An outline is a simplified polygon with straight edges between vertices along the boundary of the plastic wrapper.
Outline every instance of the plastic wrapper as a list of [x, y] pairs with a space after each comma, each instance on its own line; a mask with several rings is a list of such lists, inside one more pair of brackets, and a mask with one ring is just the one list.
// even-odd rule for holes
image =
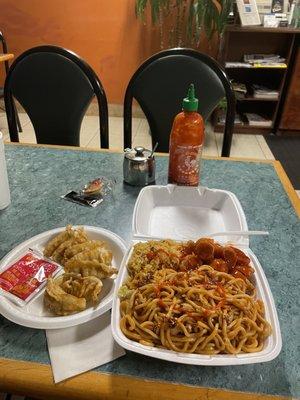
[[24, 306], [31, 300], [38, 295], [38, 294], [44, 287], [48, 278], [56, 275], [62, 268], [60, 265], [44, 257], [36, 251], [29, 249], [27, 252], [0, 274], [0, 294], [10, 299], [16, 304], [20, 306]]
[[103, 201], [105, 196], [112, 192], [116, 181], [113, 181], [104, 177], [100, 177], [91, 181], [87, 184], [78, 192], [72, 191], [61, 197], [66, 200], [82, 205], [95, 208]]

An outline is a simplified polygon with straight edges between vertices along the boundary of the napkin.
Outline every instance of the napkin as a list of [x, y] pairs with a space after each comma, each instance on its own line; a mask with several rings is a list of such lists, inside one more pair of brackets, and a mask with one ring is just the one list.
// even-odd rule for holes
[[123, 356], [126, 351], [116, 343], [113, 338], [110, 324], [111, 320], [110, 315], [110, 310], [103, 315], [84, 324], [68, 328], [51, 330], [46, 331], [47, 340], [54, 381], [56, 383], [79, 374], [87, 371]]

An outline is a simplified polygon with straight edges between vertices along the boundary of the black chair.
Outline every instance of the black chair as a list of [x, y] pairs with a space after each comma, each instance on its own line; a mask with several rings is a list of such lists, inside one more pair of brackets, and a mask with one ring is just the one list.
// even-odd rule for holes
[[100, 147], [109, 148], [108, 125], [108, 111], [106, 94], [97, 76], [90, 66], [73, 52], [59, 47], [47, 45], [33, 48], [26, 51], [15, 60], [10, 69], [5, 82], [4, 95], [11, 141], [19, 141], [16, 123], [13, 114], [13, 98], [17, 99], [26, 111], [33, 125], [38, 143], [79, 146], [80, 129], [83, 117], [94, 96], [98, 99], [100, 126]]
[[224, 71], [215, 60], [208, 56], [191, 49], [177, 48], [157, 53], [142, 64], [131, 78], [126, 91], [124, 102], [124, 147], [131, 147], [132, 139], [132, 101], [134, 97], [141, 107], [149, 123], [153, 144], [159, 142], [157, 151], [168, 152], [169, 148], [169, 137], [175, 115], [181, 110], [182, 100], [186, 95], [189, 84], [195, 83], [196, 96], [199, 100], [199, 111], [205, 120], [207, 119], [223, 97], [227, 99], [227, 109], [222, 152], [222, 156], [229, 157], [235, 116], [235, 97], [229, 81]]
[[[2, 44], [2, 53], [4, 54], [8, 54], [7, 44], [3, 34], [0, 30], [0, 41]], [[14, 110], [15, 114], [16, 121], [18, 128], [19, 132], [22, 132], [22, 128], [21, 125], [17, 112], [15, 105], [15, 103], [13, 103]], [[9, 69], [9, 64], [8, 60], [3, 62], [5, 63], [4, 64], [6, 76], [7, 76]], [[0, 99], [4, 97], [4, 88], [2, 87], [0, 87]], [[4, 109], [3, 109], [4, 111], [6, 110]]]

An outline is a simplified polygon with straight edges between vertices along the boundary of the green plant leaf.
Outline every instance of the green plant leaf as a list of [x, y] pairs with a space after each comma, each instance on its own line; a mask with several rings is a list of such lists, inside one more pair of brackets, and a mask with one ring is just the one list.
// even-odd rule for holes
[[135, 9], [136, 17], [140, 18], [144, 23], [144, 18], [145, 10], [147, 5], [147, 1], [149, 0], [136, 0]]
[[226, 110], [227, 108], [227, 102], [226, 97], [224, 97], [219, 101], [218, 106], [218, 108], [221, 109]]
[[194, 0], [190, 0], [188, 11], [187, 28], [187, 35], [188, 39], [192, 41], [194, 33], [195, 33], [195, 26], [197, 26], [197, 20], [196, 22], [197, 14], [197, 8], [194, 2]]
[[[233, 0], [145, 0], [136, 0], [135, 7], [137, 17], [144, 21], [147, 7], [149, 5], [151, 12], [151, 20], [153, 25], [160, 24], [160, 30], [164, 27], [163, 23], [166, 18], [173, 14], [174, 18], [173, 26], [169, 30], [174, 33], [169, 37], [174, 36], [175, 40], [180, 37], [180, 43], [183, 40], [190, 43], [199, 43], [201, 33], [203, 29], [209, 41], [216, 32], [221, 36], [225, 30], [229, 13], [231, 9]], [[219, 9], [216, 2], [220, 5]]]
[[221, 0], [222, 7], [220, 15], [221, 23], [219, 33], [221, 34], [223, 33], [225, 29], [227, 24], [227, 20], [233, 4], [233, 0]]

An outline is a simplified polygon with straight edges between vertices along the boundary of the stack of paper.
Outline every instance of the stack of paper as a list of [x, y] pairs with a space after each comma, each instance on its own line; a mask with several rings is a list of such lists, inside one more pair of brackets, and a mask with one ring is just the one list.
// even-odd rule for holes
[[258, 114], [252, 113], [245, 113], [245, 115], [247, 118], [249, 125], [249, 126], [266, 127], [271, 127], [272, 125], [272, 120], [268, 119], [265, 118]]
[[264, 68], [262, 67], [268, 68], [272, 67], [277, 68], [286, 68], [287, 66], [285, 62], [285, 58], [281, 57], [280, 55], [272, 54], [245, 54], [244, 57], [244, 62], [251, 65], [251, 67], [258, 68]]
[[263, 64], [279, 63], [283, 63], [285, 62], [285, 58], [281, 57], [280, 55], [272, 54], [245, 54], [244, 57], [244, 62], [247, 63], [254, 64], [259, 63]]
[[271, 89], [261, 85], [254, 84], [252, 85], [253, 93], [253, 97], [259, 99], [263, 98], [272, 99], [278, 99], [279, 94], [278, 90]]
[[226, 62], [225, 65], [226, 68], [252, 68], [252, 65], [250, 63], [236, 62]]

